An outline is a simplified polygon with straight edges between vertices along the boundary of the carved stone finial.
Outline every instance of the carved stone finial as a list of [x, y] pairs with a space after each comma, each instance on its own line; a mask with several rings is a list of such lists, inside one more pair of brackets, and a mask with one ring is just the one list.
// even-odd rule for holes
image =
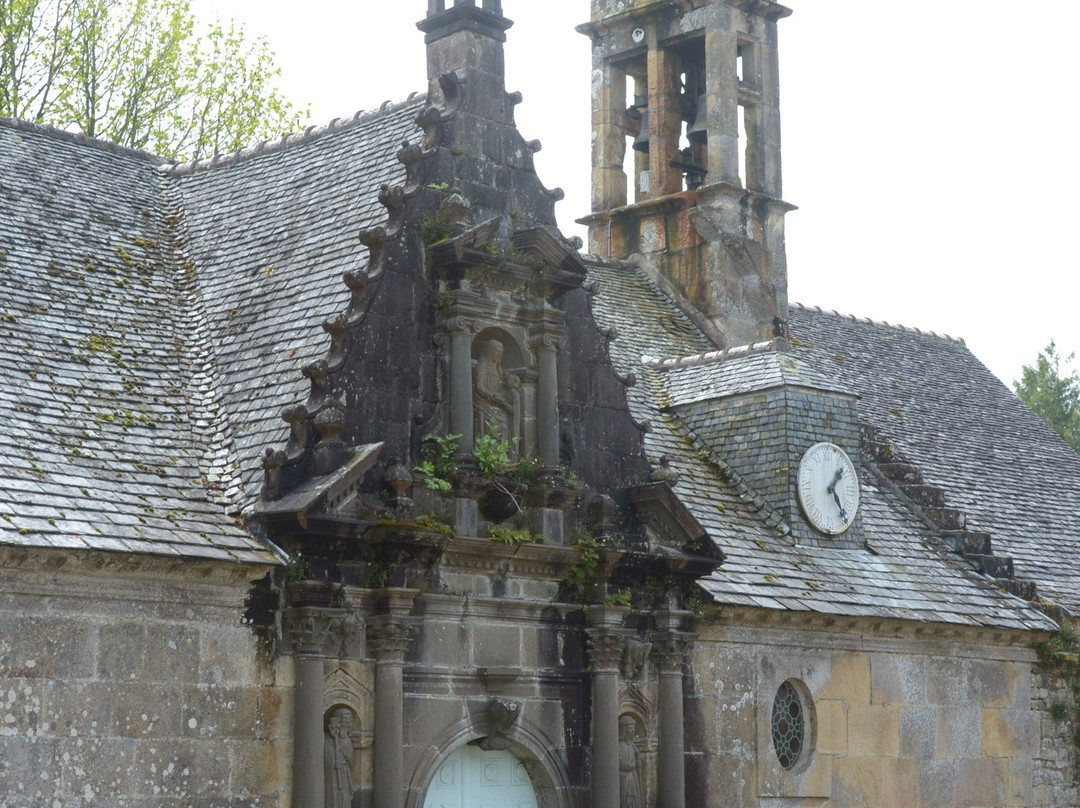
[[510, 745], [509, 734], [520, 714], [521, 703], [499, 698], [495, 698], [489, 704], [488, 713], [491, 724], [491, 734], [482, 740], [479, 745], [484, 751], [501, 750], [508, 749]]
[[338, 400], [332, 400], [315, 416], [314, 425], [319, 434], [319, 441], [315, 447], [312, 468], [312, 473], [317, 476], [328, 473], [336, 468], [345, 458], [345, 446], [340, 437], [345, 427], [345, 418], [344, 405]]
[[412, 506], [412, 501], [408, 494], [413, 484], [413, 476], [407, 467], [402, 464], [396, 464], [388, 469], [383, 480], [392, 492], [394, 505], [399, 509], [405, 509]]
[[367, 310], [368, 290], [370, 279], [366, 270], [349, 270], [343, 273], [344, 282], [351, 292], [351, 298], [344, 319], [345, 324], [349, 326], [356, 325], [364, 316]]
[[436, 147], [439, 142], [439, 125], [442, 121], [442, 115], [439, 109], [433, 106], [429, 106], [424, 109], [417, 115], [416, 122], [417, 126], [423, 130], [424, 134], [422, 145], [422, 151], [428, 151]]
[[309, 403], [317, 406], [325, 399], [329, 392], [328, 364], [325, 359], [320, 359], [302, 366], [301, 373], [311, 381], [311, 390], [309, 396]]
[[262, 459], [262, 465], [264, 473], [263, 498], [269, 500], [277, 499], [283, 493], [281, 489], [282, 484], [281, 475], [282, 468], [289, 458], [284, 451], [267, 448]]
[[651, 472], [651, 480], [658, 482], [665, 482], [673, 489], [678, 483], [680, 478], [678, 473], [670, 464], [670, 458], [666, 455], [659, 457], [658, 466]]
[[468, 229], [470, 225], [470, 218], [472, 206], [468, 199], [458, 193], [452, 193], [440, 204], [440, 214], [444, 216], [452, 235], [457, 235]]
[[310, 445], [313, 434], [309, 418], [309, 411], [302, 403], [284, 409], [281, 414], [281, 418], [289, 424], [291, 432], [284, 451], [289, 460], [296, 459], [304, 453]]
[[382, 183], [378, 197], [379, 202], [389, 210], [386, 229], [389, 234], [397, 233], [401, 228], [405, 219], [405, 191], [403, 186]]
[[330, 336], [331, 342], [328, 358], [329, 365], [334, 368], [339, 367], [344, 360], [346, 351], [346, 341], [347, 333], [344, 314], [339, 314], [334, 316], [325, 318], [322, 323], [323, 330]]

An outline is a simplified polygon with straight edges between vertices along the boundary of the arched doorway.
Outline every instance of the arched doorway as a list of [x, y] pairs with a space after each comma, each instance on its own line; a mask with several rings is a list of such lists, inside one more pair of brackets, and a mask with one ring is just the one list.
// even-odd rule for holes
[[422, 808], [537, 808], [537, 797], [530, 777], [524, 763], [507, 750], [485, 751], [477, 746], [465, 744], [457, 749], [441, 763], [428, 787]]

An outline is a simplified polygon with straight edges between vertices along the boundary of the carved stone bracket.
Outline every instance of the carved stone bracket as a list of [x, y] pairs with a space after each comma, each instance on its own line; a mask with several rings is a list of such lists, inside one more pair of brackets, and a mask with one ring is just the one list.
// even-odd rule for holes
[[480, 741], [479, 746], [486, 751], [509, 749], [510, 744], [509, 733], [520, 716], [521, 704], [515, 701], [499, 698], [493, 698], [488, 707], [488, 715], [491, 726], [491, 734]]
[[334, 653], [335, 643], [340, 641], [341, 633], [349, 626], [362, 626], [362, 621], [347, 610], [316, 607], [298, 607], [285, 610], [285, 625], [293, 652], [298, 656], [330, 656]]
[[628, 681], [634, 680], [638, 675], [648, 657], [653, 643], [641, 641], [635, 638], [631, 638], [626, 642], [621, 662], [621, 672], [624, 679]]

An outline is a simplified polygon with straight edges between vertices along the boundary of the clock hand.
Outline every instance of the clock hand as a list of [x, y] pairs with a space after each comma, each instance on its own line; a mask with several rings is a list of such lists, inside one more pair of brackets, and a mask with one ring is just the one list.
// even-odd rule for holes
[[842, 504], [838, 495], [834, 489], [832, 493], [833, 498], [836, 503], [842, 519], [846, 520], [847, 518], [846, 511]]
[[826, 489], [827, 493], [835, 496], [835, 488], [837, 483], [841, 480], [843, 473], [843, 467], [838, 468], [833, 479]]

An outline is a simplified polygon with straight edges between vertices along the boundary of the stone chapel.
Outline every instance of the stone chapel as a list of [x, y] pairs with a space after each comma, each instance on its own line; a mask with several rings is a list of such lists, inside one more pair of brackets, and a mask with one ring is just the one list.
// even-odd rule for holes
[[539, 144], [518, 133], [502, 57], [515, 32], [500, 0], [429, 0], [419, 27], [427, 46], [428, 88], [402, 102], [211, 160], [180, 164], [34, 124], [0, 118], [0, 601], [0, 808], [785, 808], [1064, 808], [1078, 804], [1080, 549], [1080, 458], [954, 338], [794, 304], [787, 297], [778, 61], [785, 7], [772, 0], [595, 0], [579, 31], [593, 42], [592, 197], [587, 246], [560, 233], [553, 211], [562, 191], [544, 185], [532, 166]]

